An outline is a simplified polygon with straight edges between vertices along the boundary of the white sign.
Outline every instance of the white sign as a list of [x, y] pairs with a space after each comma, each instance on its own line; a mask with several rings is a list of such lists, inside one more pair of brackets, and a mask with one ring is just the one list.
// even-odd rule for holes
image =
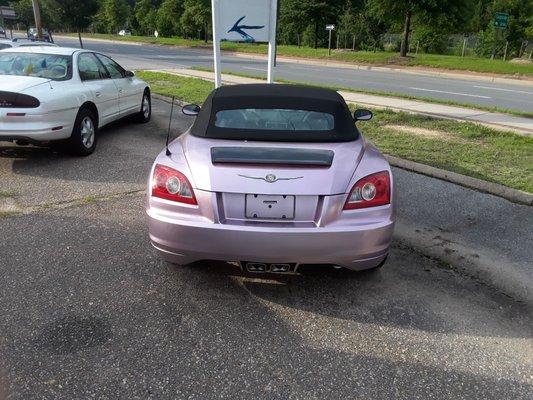
[[253, 43], [254, 42], [269, 42], [270, 38], [271, 4], [271, 0], [219, 0], [219, 26], [220, 40], [225, 41], [237, 41]]
[[269, 46], [268, 60], [267, 79], [268, 83], [273, 83], [273, 69], [275, 54], [277, 15], [277, 8], [278, 0], [212, 0], [213, 34], [214, 63], [215, 77], [215, 86], [218, 88], [221, 84], [221, 64], [220, 41], [238, 41], [251, 43], [260, 42], [268, 42]]
[[326, 30], [327, 30], [331, 31], [335, 29], [335, 25], [331, 24], [330, 25], [326, 25]]

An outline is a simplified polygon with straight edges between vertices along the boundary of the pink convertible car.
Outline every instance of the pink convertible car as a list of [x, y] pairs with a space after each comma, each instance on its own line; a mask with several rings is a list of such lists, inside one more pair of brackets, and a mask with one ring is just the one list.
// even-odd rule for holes
[[354, 121], [371, 119], [371, 111], [359, 110], [352, 116], [343, 98], [333, 90], [290, 85], [229, 85], [214, 90], [201, 108], [196, 105], [184, 106], [183, 113], [197, 117], [190, 130], [171, 143], [167, 151], [161, 152], [154, 163], [149, 180], [147, 210], [151, 243], [163, 259], [176, 264], [185, 264], [202, 260], [219, 260], [237, 263], [248, 272], [295, 273], [302, 265], [329, 264], [354, 270], [372, 269], [382, 266], [388, 255], [395, 219], [394, 189], [390, 166], [377, 149], [363, 137], [356, 127]]

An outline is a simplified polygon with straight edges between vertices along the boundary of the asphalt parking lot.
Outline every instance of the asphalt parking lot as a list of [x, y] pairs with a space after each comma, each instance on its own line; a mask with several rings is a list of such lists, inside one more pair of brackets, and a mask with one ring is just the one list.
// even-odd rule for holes
[[[164, 145], [169, 104], [154, 99], [154, 120], [146, 126], [123, 121], [102, 131], [96, 153], [86, 158], [72, 158], [49, 150], [0, 144], [1, 203], [25, 214], [0, 217], [0, 310], [0, 400], [4, 391], [10, 399], [70, 399], [77, 398], [122, 399], [211, 398], [371, 398], [426, 399], [430, 398], [529, 399], [533, 392], [532, 314], [526, 305], [476, 279], [466, 276], [395, 241], [388, 264], [378, 273], [345, 273], [331, 270], [310, 271], [301, 276], [279, 279], [249, 277], [228, 265], [204, 262], [183, 268], [158, 261], [148, 242], [142, 192], [152, 160]], [[174, 121], [174, 131], [183, 131], [191, 120], [178, 114]]]

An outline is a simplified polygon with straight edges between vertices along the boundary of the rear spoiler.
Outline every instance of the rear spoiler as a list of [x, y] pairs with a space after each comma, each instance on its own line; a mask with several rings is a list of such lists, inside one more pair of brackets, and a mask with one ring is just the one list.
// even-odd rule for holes
[[213, 147], [211, 150], [212, 163], [252, 164], [300, 165], [328, 167], [332, 165], [334, 156], [334, 152], [330, 150], [308, 149], [282, 148], [244, 147]]

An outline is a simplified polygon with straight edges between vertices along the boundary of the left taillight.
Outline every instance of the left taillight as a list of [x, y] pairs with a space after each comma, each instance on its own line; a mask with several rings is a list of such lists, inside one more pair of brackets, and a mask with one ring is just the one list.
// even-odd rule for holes
[[367, 176], [359, 180], [354, 186], [344, 206], [344, 210], [348, 210], [357, 209], [380, 206], [390, 204], [391, 190], [391, 181], [389, 171], [382, 171], [377, 173]]
[[0, 108], [36, 108], [40, 106], [40, 101], [36, 98], [28, 95], [17, 93], [10, 92], [0, 91]]
[[197, 205], [197, 201], [195, 197], [193, 189], [185, 175], [178, 171], [170, 167], [157, 164], [155, 167], [152, 180], [152, 196], [186, 204]]

